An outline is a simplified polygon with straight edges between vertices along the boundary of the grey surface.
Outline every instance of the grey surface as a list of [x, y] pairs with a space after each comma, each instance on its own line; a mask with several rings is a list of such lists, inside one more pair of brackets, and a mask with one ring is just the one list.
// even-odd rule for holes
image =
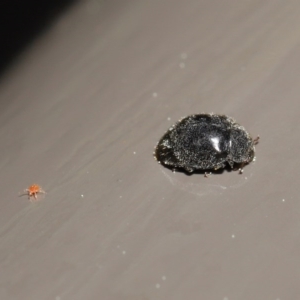
[[[182, 299], [219, 300], [296, 300], [300, 293], [299, 227], [300, 223], [299, 177], [300, 1], [211, 0], [115, 1], [83, 1], [72, 7], [12, 65], [0, 82], [1, 188], [0, 236], [0, 299], [45, 300], [109, 299], [116, 300]], [[210, 112], [228, 114], [244, 125], [253, 136], [260, 135], [261, 141], [257, 148], [257, 161], [246, 167], [243, 175], [227, 171], [207, 179], [200, 175], [188, 176], [182, 173], [174, 173], [157, 164], [152, 157], [153, 147], [164, 132], [180, 117], [199, 112]], [[18, 193], [36, 181], [47, 191], [47, 195], [34, 204], [25, 197], [18, 197]]]

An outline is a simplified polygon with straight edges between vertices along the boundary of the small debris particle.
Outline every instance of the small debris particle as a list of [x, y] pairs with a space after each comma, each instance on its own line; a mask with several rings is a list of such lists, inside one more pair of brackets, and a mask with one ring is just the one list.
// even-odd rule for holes
[[134, 150], [133, 154], [135, 155], [136, 153]]
[[158, 94], [155, 92], [151, 95], [155, 98], [157, 98]]
[[126, 251], [122, 251], [122, 254], [125, 255], [126, 255]]
[[231, 237], [234, 239], [235, 237], [234, 233]]
[[166, 280], [166, 276], [162, 276], [162, 280], [165, 281]]
[[160, 288], [160, 284], [157, 283], [156, 286], [157, 290], [158, 289]]
[[282, 199], [282, 202], [285, 202], [285, 199]]
[[185, 68], [185, 63], [181, 62], [179, 65], [179, 66], [181, 69]]

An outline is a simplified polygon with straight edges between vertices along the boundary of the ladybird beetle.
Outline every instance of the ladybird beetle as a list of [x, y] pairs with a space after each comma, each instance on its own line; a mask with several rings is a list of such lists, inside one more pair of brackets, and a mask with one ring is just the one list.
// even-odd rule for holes
[[[157, 161], [167, 167], [174, 169], [181, 168], [190, 173], [196, 170], [216, 170], [224, 168], [228, 165], [232, 168], [239, 166], [239, 172], [242, 173], [244, 166], [254, 160], [255, 154], [255, 145], [259, 142], [259, 137], [253, 139], [246, 130], [233, 119], [225, 115], [211, 114], [194, 114], [186, 117], [180, 120], [170, 128], [162, 137], [155, 148], [154, 156]], [[209, 174], [205, 171], [205, 178]]]

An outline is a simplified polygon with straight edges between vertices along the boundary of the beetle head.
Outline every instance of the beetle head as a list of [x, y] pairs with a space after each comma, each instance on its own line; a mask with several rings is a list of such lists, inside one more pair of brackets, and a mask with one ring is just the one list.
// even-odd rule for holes
[[231, 130], [230, 137], [230, 153], [228, 158], [228, 162], [232, 168], [234, 163], [248, 163], [252, 161], [254, 157], [254, 146], [252, 138], [250, 136], [242, 126], [237, 126]]

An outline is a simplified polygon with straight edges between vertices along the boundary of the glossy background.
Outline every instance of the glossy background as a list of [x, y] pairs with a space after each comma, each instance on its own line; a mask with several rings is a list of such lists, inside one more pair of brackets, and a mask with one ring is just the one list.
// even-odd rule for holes
[[[75, 2], [62, 13], [2, 72], [0, 80], [1, 196], [0, 203], [0, 299], [32, 300], [40, 299], [67, 300], [92, 299], [124, 300], [182, 300], [295, 300], [299, 296], [300, 263], [299, 138], [300, 52], [300, 2], [296, 0], [283, 1], [233, 0], [194, 0], [102, 1], [89, 0]], [[183, 173], [173, 173], [155, 162], [152, 157], [153, 148], [164, 132], [180, 117], [201, 112], [223, 113], [233, 117], [255, 136], [259, 134], [261, 139], [257, 149], [257, 161], [244, 168], [244, 175], [226, 171], [206, 179], [200, 174], [188, 176]], [[32, 203], [17, 194], [33, 183], [39, 183], [48, 194], [38, 202]]]

